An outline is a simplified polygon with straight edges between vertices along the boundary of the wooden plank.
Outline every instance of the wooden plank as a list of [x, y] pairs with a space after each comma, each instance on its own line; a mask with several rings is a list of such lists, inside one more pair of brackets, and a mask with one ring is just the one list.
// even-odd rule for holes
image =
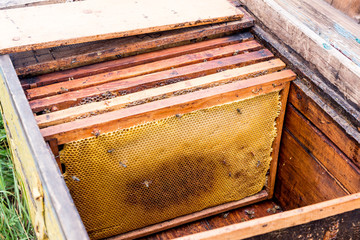
[[240, 54], [246, 51], [255, 51], [261, 49], [262, 47], [259, 43], [254, 40], [245, 42], [233, 44], [227, 46], [215, 48], [207, 50], [165, 59], [164, 60], [154, 61], [144, 64], [104, 73], [85, 77], [69, 81], [69, 79], [65, 82], [56, 83], [45, 86], [34, 88], [26, 90], [26, 94], [29, 100], [37, 99], [54, 95], [65, 92], [61, 89], [66, 89], [66, 91], [72, 91], [94, 86], [113, 81], [125, 79], [138, 76], [185, 66], [193, 64], [231, 56], [235, 54]]
[[[360, 206], [360, 193], [359, 193], [328, 201], [281, 213], [242, 223], [235, 224], [228, 226], [204, 232], [183, 237], [176, 239], [181, 240], [210, 239], [217, 240], [228, 239], [226, 240], [244, 239], [279, 230], [313, 222], [314, 221], [346, 213], [354, 214], [358, 219], [359, 214], [358, 214]], [[356, 223], [353, 234], [356, 236], [358, 229], [358, 223]], [[332, 239], [328, 237], [323, 239]]]
[[[274, 0], [243, 0], [250, 11], [254, 13], [264, 25], [270, 29], [277, 37], [299, 54], [315, 68], [332, 84], [345, 96], [347, 100], [355, 106], [359, 106], [360, 102], [360, 95], [357, 93], [360, 92], [360, 67], [357, 65], [339, 50], [330, 45], [328, 41], [313, 31], [303, 22], [295, 16], [293, 12], [289, 12], [286, 8], [282, 7]], [[299, 7], [296, 11], [302, 11]], [[343, 49], [345, 52], [349, 49]]]
[[354, 17], [360, 14], [360, 0], [333, 0], [331, 4], [333, 6], [349, 15], [349, 16]]
[[276, 124], [277, 134], [276, 138], [274, 140], [272, 147], [273, 150], [271, 154], [272, 159], [270, 165], [270, 169], [268, 179], [268, 183], [267, 187], [269, 195], [269, 199], [272, 199], [273, 197], [277, 172], [278, 161], [280, 146], [281, 138], [283, 130], [283, 126], [286, 109], [288, 96], [289, 93], [290, 83], [286, 83], [286, 84], [281, 94], [281, 108], [280, 113], [276, 120]]
[[[48, 149], [40, 133], [31, 110], [26, 99], [12, 64], [8, 55], [0, 56], [0, 86], [1, 92], [0, 97], [1, 105], [4, 111], [5, 119], [10, 129], [9, 134], [10, 138], [17, 139], [12, 146], [16, 146], [18, 159], [24, 171], [26, 170], [27, 174], [23, 184], [28, 184], [30, 191], [28, 194], [37, 202], [36, 217], [31, 221], [35, 222], [35, 229], [37, 236], [41, 239], [47, 237], [41, 229], [45, 226], [48, 237], [56, 234], [58, 239], [88, 239], [88, 236], [74, 205], [69, 193], [52, 154]], [[50, 216], [53, 221], [44, 220], [44, 209], [47, 216]], [[46, 203], [46, 210], [44, 208], [44, 203]]]
[[285, 68], [285, 64], [279, 59], [275, 59], [264, 62], [258, 63], [244, 67], [228, 70], [202, 77], [184, 81], [152, 89], [144, 90], [139, 92], [133, 93], [107, 100], [104, 102], [95, 102], [45, 114], [41, 115], [35, 117], [39, 127], [42, 128], [51, 126], [75, 120], [84, 116], [89, 116], [106, 112], [114, 111], [137, 102], [147, 102], [173, 95], [177, 92], [182, 91], [188, 91], [192, 89], [205, 88], [212, 84], [234, 81], [243, 79], [263, 73], [271, 73]]
[[268, 196], [266, 191], [261, 191], [261, 192], [252, 196], [244, 198], [240, 200], [227, 203], [217, 206], [213, 207], [197, 212], [183, 216], [157, 224], [116, 236], [108, 238], [109, 240], [113, 240], [132, 239], [142, 237], [152, 233], [171, 228], [179, 225], [210, 216], [215, 215], [222, 212], [231, 210], [246, 205], [251, 204], [267, 199]]
[[[25, 9], [21, 8], [17, 9], [4, 10], [0, 17], [0, 32], [7, 32], [7, 34], [1, 36], [0, 47], [0, 54], [7, 54], [11, 52], [24, 51], [63, 45], [121, 37], [168, 30], [220, 22], [234, 21], [242, 18], [243, 13], [225, 0], [201, 1], [195, 1], [185, 0], [180, 2], [174, 1], [169, 2], [165, 0], [148, 1], [144, 0], [130, 0], [122, 1], [121, 5], [115, 0], [94, 1], [93, 0], [79, 2], [39, 6]], [[63, 16], [67, 16], [64, 20]]]
[[360, 111], [356, 110], [357, 107], [348, 102], [341, 93], [336, 90], [316, 69], [312, 69], [311, 64], [303, 59], [303, 57], [295, 52], [290, 47], [286, 45], [270, 32], [265, 30], [257, 25], [253, 28], [253, 32], [261, 39], [263, 44], [274, 51], [281, 56], [283, 61], [289, 65], [293, 66], [293, 70], [298, 74], [299, 79], [293, 82], [295, 84], [305, 92], [321, 109], [334, 119], [347, 133], [359, 142], [360, 142], [360, 135], [356, 126], [360, 127]]
[[290, 227], [278, 230], [268, 233], [249, 238], [246, 240], [261, 240], [284, 239], [322, 239], [326, 240], [331, 239], [357, 239], [359, 235], [360, 223], [360, 210], [358, 209], [352, 211], [321, 219], [304, 224], [293, 227]]
[[[248, 28], [254, 25], [254, 20], [249, 14], [245, 14], [241, 20], [232, 22], [212, 24], [169, 31], [146, 34], [135, 36], [113, 39], [92, 42], [74, 45], [51, 48], [49, 49], [54, 60], [37, 62], [33, 52], [28, 52], [14, 53], [10, 55], [12, 59], [18, 75], [33, 75], [78, 67], [104, 61], [111, 60], [146, 52], [202, 41], [208, 39], [216, 38], [235, 33], [242, 29]], [[25, 59], [24, 54], [27, 54]]]
[[188, 45], [146, 53], [119, 59], [72, 69], [59, 72], [51, 73], [21, 80], [22, 87], [26, 89], [31, 87], [32, 88], [46, 85], [71, 79], [77, 79], [83, 77], [102, 73], [121, 69], [160, 60], [186, 54], [194, 53], [194, 52], [207, 50], [213, 48], [220, 47], [228, 45], [247, 41], [253, 39], [252, 33], [246, 32], [247, 33], [242, 33], [231, 36], [195, 43]]
[[0, 3], [0, 10], [5, 9], [15, 8], [40, 5], [46, 4], [63, 3], [67, 0], [5, 0], [1, 2]]
[[[360, 50], [359, 43], [360, 29], [357, 23], [346, 18], [343, 14], [339, 14], [337, 10], [320, 0], [289, 0], [285, 2], [280, 0], [275, 0], [279, 5], [291, 13], [307, 27], [320, 36], [331, 46], [338, 50], [353, 62], [360, 67]], [[358, 7], [360, 11], [360, 0]], [[299, 5], [302, 8], [299, 10]]]
[[[29, 149], [25, 147], [19, 148], [23, 139], [21, 132], [13, 137], [11, 133], [17, 130], [16, 122], [11, 111], [12, 104], [1, 99], [0, 110], [4, 120], [4, 127], [6, 131], [7, 140], [11, 154], [11, 159], [13, 163], [17, 179], [20, 184], [22, 192], [28, 208], [28, 212], [32, 225], [36, 227], [34, 233], [38, 239], [44, 239], [46, 228], [44, 219], [40, 217], [44, 210], [42, 201], [43, 199], [43, 189], [39, 177], [36, 173], [34, 164], [28, 163], [23, 164], [20, 160], [21, 157], [30, 155]], [[0, 94], [7, 96], [3, 91], [2, 85], [0, 85]], [[61, 232], [58, 236], [62, 236]]]
[[233, 210], [209, 217], [205, 219], [180, 226], [161, 232], [142, 238], [140, 240], [159, 240], [172, 239], [213, 229], [217, 228], [258, 218], [282, 212], [282, 211], [279, 207], [274, 201], [267, 200], [261, 202], [246, 206]]
[[42, 134], [45, 139], [57, 138], [59, 144], [62, 144], [92, 136], [95, 128], [99, 132], [104, 133], [136, 125], [141, 123], [163, 118], [177, 114], [184, 114], [195, 110], [204, 108], [249, 97], [267, 93], [273, 91], [280, 90], [284, 87], [284, 83], [295, 79], [296, 75], [290, 70], [282, 71], [246, 80], [234, 82], [220, 86], [198, 91], [181, 96], [174, 97], [156, 101], [141, 105], [103, 114], [89, 118], [41, 129]]
[[57, 164], [61, 172], [62, 173], [63, 173], [62, 170], [62, 166], [61, 166], [59, 150], [58, 144], [56, 139], [53, 139], [48, 141], [48, 145], [54, 156]]
[[210, 229], [206, 221], [207, 220], [200, 220], [193, 222], [176, 227], [163, 231], [162, 232], [141, 238], [139, 239], [144, 240], [157, 240], [172, 239], [183, 236], [197, 233], [205, 231]]
[[[129, 79], [116, 81], [72, 92], [64, 93], [63, 94], [30, 101], [30, 105], [34, 112], [38, 112], [46, 109], [50, 109], [54, 108], [59, 110], [73, 106], [81, 102], [83, 99], [101, 95], [109, 92], [116, 95], [138, 91], [155, 86], [158, 84], [172, 83], [217, 72], [223, 70], [247, 65], [261, 61], [267, 60], [273, 57], [273, 54], [267, 49], [258, 51], [242, 54], [216, 60], [205, 62], [168, 70], [143, 76], [140, 76]], [[104, 75], [104, 79], [112, 77]]]
[[[352, 137], [347, 134], [342, 127], [339, 126], [337, 122], [339, 119], [339, 117], [334, 118], [329, 116], [319, 105], [298, 86], [294, 83], [291, 87], [289, 97], [289, 102], [317, 127], [321, 131], [352, 161], [358, 167], [360, 167], [360, 143]], [[360, 135], [358, 132], [357, 135]], [[310, 92], [307, 94], [311, 94]]]
[[344, 196], [348, 193], [342, 187], [314, 157], [304, 149], [285, 127], [281, 144], [277, 177], [277, 183], [275, 187], [275, 197], [282, 206], [286, 206], [286, 210], [293, 209], [328, 200], [343, 196]]
[[[253, 219], [255, 219], [271, 215], [282, 212], [281, 208], [275, 202], [268, 200], [263, 202], [243, 207], [229, 212], [223, 213], [213, 217], [206, 219], [210, 227], [214, 229], [223, 227], [243, 222], [250, 221]], [[177, 237], [182, 237], [181, 235]]]
[[353, 164], [351, 160], [346, 157], [327, 137], [308, 120], [291, 105], [289, 105], [286, 115], [285, 126], [302, 144], [324, 167], [351, 193], [355, 193], [360, 192], [360, 170]]

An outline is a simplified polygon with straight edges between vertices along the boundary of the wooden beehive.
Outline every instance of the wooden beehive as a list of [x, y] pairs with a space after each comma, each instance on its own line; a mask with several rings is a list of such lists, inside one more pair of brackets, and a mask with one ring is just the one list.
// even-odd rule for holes
[[[303, 78], [319, 80], [288, 47], [258, 26], [249, 31], [255, 22], [243, 8], [245, 15], [241, 20], [160, 32], [161, 28], [148, 35], [106, 40], [58, 48], [55, 42], [38, 45], [17, 44], [16, 50], [48, 46], [52, 48], [1, 56], [1, 103], [15, 164], [23, 181], [38, 238], [65, 239], [100, 238], [120, 234], [112, 239], [125, 239], [139, 237], [167, 229], [168, 230], [145, 238], [152, 239], [164, 239], [182, 237], [189, 239], [222, 238], [281, 239], [323, 237], [357, 238], [359, 226], [359, 197], [360, 183], [358, 134], [340, 114], [330, 109], [316, 85], [310, 85]], [[104, 197], [108, 200], [117, 192], [112, 184], [106, 185], [100, 180], [100, 186], [110, 190], [110, 196], [102, 195], [102, 189], [87, 196], [88, 200], [81, 200], [77, 192], [87, 185], [81, 185], [87, 176], [75, 171], [76, 165], [70, 164], [83, 156], [65, 158], [84, 142], [95, 142], [94, 147], [81, 145], [81, 151], [97, 151], [96, 146], [102, 146], [107, 136], [123, 135], [122, 129], [140, 129], [134, 146], [161, 134], [161, 126], [172, 125], [177, 129], [190, 129], [187, 134], [201, 128], [201, 124], [188, 127], [185, 122], [193, 116], [209, 116], [222, 107], [235, 104], [228, 112], [235, 117], [244, 116], [249, 119], [247, 103], [279, 92], [279, 115], [274, 116], [277, 132], [270, 144], [273, 150], [267, 153], [272, 159], [265, 186], [254, 195], [208, 205], [155, 222], [122, 232], [116, 231], [100, 235], [95, 228], [109, 228], [95, 211], [101, 204], [95, 200]], [[96, 157], [83, 161], [97, 180], [106, 174], [112, 179], [115, 169], [131, 169], [133, 160], [116, 157], [116, 165], [109, 165], [101, 175], [96, 175], [97, 159], [112, 159], [120, 143], [113, 145], [109, 144]], [[228, 160], [207, 157], [214, 167], [207, 168], [205, 162], [201, 161], [189, 168], [209, 173], [219, 164], [225, 169], [228, 178], [235, 178], [237, 170], [228, 168]], [[140, 174], [148, 177], [133, 177], [140, 181], [130, 202], [141, 202], [142, 189], [151, 189], [158, 180], [152, 180], [147, 173]], [[169, 182], [173, 173], [184, 186], [181, 174], [188, 174], [184, 163], [179, 173], [175, 171], [178, 158], [170, 158], [168, 168], [164, 168], [169, 174], [159, 176]], [[259, 153], [251, 149], [246, 163], [256, 169], [265, 164], [264, 157], [257, 158]], [[116, 206], [109, 200], [109, 212], [103, 212], [120, 224], [124, 218], [111, 206]], [[160, 212], [161, 199], [146, 194], [144, 203], [153, 205]], [[209, 121], [200, 132], [202, 140], [214, 132]], [[165, 142], [173, 146], [195, 141], [191, 137], [172, 142], [170, 136]], [[143, 123], [150, 123], [160, 134], [153, 134], [141, 128]], [[204, 189], [209, 189], [209, 178], [196, 175]], [[251, 121], [242, 123], [244, 128], [251, 128], [261, 115], [254, 116]], [[346, 117], [354, 125], [358, 124], [356, 111]], [[181, 190], [184, 204], [191, 203], [187, 190]], [[272, 115], [266, 110], [267, 99], [256, 112]], [[356, 102], [359, 96], [347, 90], [348, 98]], [[299, 25], [290, 21], [285, 23], [295, 31]], [[200, 195], [189, 207], [201, 202], [206, 196]], [[288, 67], [297, 72], [299, 79], [289, 86], [295, 75]], [[256, 6], [249, 2], [248, 7], [253, 11], [261, 11]], [[337, 107], [352, 108], [339, 100]], [[206, 147], [199, 140], [199, 148], [208, 153]], [[270, 16], [257, 12], [263, 21]], [[171, 147], [177, 155], [184, 152], [183, 147], [176, 153], [176, 147]], [[207, 143], [219, 146], [227, 141]], [[236, 20], [234, 17], [225, 17], [222, 21]], [[140, 33], [128, 30], [124, 33], [135, 35]], [[76, 3], [88, 10], [87, 3]], [[250, 132], [244, 132], [240, 139], [245, 139]], [[351, 68], [350, 74], [356, 75], [356, 68]], [[170, 198], [170, 204], [181, 205]], [[125, 36], [123, 32], [110, 37]], [[150, 207], [141, 215], [144, 219]], [[72, 43], [88, 40], [79, 38]], [[90, 224], [88, 215], [95, 217]], [[4, 48], [3, 53], [9, 52], [11, 48]], [[275, 12], [278, 5], [270, 5]], [[162, 149], [154, 151], [158, 157]], [[286, 57], [278, 60], [279, 53]], [[348, 89], [346, 84], [339, 89]], [[199, 187], [193, 184], [188, 189]], [[163, 189], [155, 187], [157, 193]], [[184, 159], [192, 159], [189, 154]], [[259, 0], [257, 4], [266, 4]]]

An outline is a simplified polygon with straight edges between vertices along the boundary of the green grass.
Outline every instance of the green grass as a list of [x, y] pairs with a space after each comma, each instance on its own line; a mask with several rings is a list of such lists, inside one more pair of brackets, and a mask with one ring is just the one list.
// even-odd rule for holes
[[15, 239], [35, 239], [34, 234], [25, 200], [21, 192], [21, 188], [15, 176], [15, 171], [12, 164], [9, 151], [7, 147], [6, 135], [5, 132], [2, 118], [0, 113], [0, 239], [12, 240]]

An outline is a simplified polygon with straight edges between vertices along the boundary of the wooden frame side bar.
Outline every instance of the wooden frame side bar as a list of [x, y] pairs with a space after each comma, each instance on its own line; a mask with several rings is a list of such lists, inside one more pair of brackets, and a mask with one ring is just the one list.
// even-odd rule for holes
[[287, 103], [288, 96], [289, 94], [290, 84], [288, 81], [281, 93], [281, 110], [279, 115], [276, 120], [277, 135], [275, 139], [274, 140], [272, 148], [273, 150], [271, 154], [272, 158], [272, 160], [270, 164], [270, 173], [268, 181], [268, 186], [267, 186], [270, 200], [273, 197], [275, 185], [276, 176], [277, 172], [278, 158], [280, 149], [280, 145], [283, 128], [284, 121]]
[[[22, 166], [23, 170], [29, 174], [33, 174], [33, 178], [29, 175], [22, 180], [24, 185], [28, 185], [30, 198], [38, 202], [36, 212], [35, 219], [32, 219], [33, 223], [42, 222], [44, 225], [45, 233], [36, 232], [39, 239], [50, 237], [55, 237], [58, 239], [88, 239], [87, 233], [72, 200], [65, 183], [61, 175], [54, 157], [48, 148], [39, 130], [14, 68], [8, 55], [0, 56], [0, 98], [5, 120], [9, 129], [8, 136], [10, 140], [10, 146], [16, 154], [16, 158], [18, 162], [17, 168]], [[38, 183], [33, 180], [38, 178]]]

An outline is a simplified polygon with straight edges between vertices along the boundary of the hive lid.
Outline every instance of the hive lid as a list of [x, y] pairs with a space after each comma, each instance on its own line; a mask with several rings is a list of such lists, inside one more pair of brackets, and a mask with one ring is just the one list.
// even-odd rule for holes
[[208, 1], [202, 0], [196, 1], [188, 0], [178, 1], [156, 0], [152, 1], [140, 0], [126, 0], [122, 1], [110, 0], [97, 1], [89, 0], [90, 1], [58, 4], [16, 9], [2, 10], [0, 16], [0, 30], [1, 34], [0, 41], [0, 54], [4, 54], [70, 44], [94, 41], [168, 30], [221, 22], [236, 21], [244, 16], [242, 12], [226, 0], [216, 0]]

